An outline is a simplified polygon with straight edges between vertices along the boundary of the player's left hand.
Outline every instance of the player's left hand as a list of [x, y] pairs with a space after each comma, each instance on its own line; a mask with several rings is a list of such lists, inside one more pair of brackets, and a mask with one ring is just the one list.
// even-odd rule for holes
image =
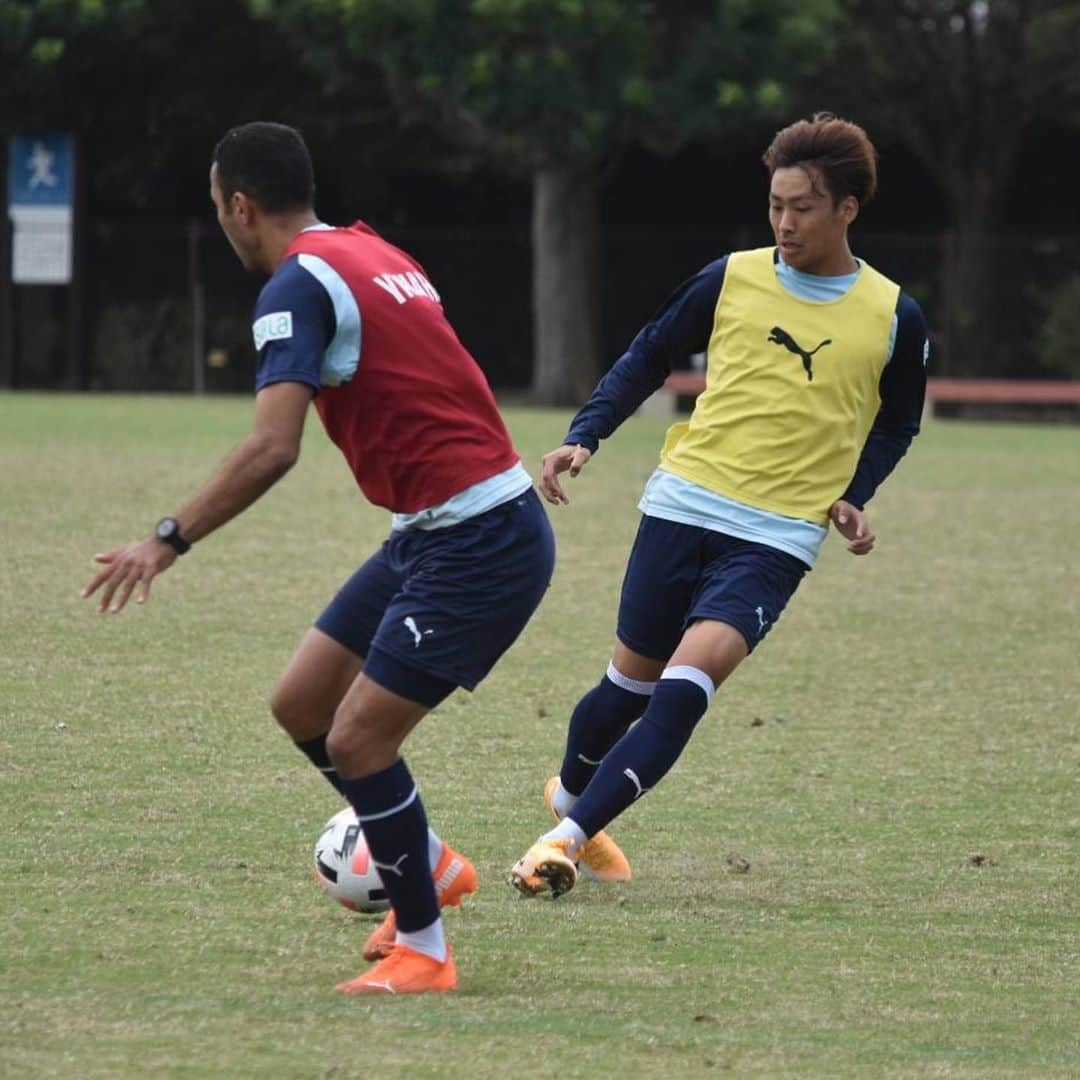
[[103, 587], [99, 607], [99, 611], [116, 613], [122, 610], [136, 588], [140, 586], [137, 602], [141, 604], [148, 599], [152, 580], [158, 574], [169, 568], [178, 557], [177, 553], [165, 543], [152, 537], [92, 556], [94, 561], [104, 566], [81, 592], [85, 599]]
[[569, 499], [558, 478], [561, 473], [568, 472], [571, 478], [576, 478], [591, 458], [591, 452], [585, 447], [575, 444], [565, 444], [544, 455], [541, 461], [541, 470], [540, 489], [547, 501], [554, 505], [569, 504]]
[[844, 500], [838, 500], [832, 506], [829, 513], [830, 519], [836, 528], [849, 542], [847, 547], [848, 551], [856, 555], [867, 555], [874, 547], [876, 536], [867, 517], [863, 512]]

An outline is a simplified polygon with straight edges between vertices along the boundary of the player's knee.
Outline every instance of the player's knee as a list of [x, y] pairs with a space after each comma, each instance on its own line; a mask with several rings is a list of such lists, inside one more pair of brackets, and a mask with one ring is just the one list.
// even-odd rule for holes
[[291, 734], [298, 727], [302, 712], [298, 695], [283, 681], [279, 681], [272, 692], [269, 704], [270, 712], [279, 725]]
[[326, 708], [317, 697], [305, 693], [291, 681], [282, 678], [275, 687], [270, 697], [269, 706], [271, 714], [279, 725], [295, 740], [300, 741], [324, 733], [331, 721]]
[[337, 711], [327, 737], [327, 751], [333, 764], [342, 775], [352, 777], [367, 775], [388, 767], [395, 762], [404, 734], [395, 726], [380, 722], [380, 718], [364, 712], [357, 712], [342, 705]]
[[355, 775], [357, 763], [363, 758], [363, 741], [354, 725], [350, 724], [338, 715], [334, 720], [326, 739], [326, 750], [331, 761], [337, 770], [344, 775]]

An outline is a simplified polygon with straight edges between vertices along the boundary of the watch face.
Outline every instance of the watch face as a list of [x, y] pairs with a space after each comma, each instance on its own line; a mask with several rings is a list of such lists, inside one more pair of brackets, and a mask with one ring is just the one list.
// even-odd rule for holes
[[184, 554], [192, 545], [183, 538], [180, 532], [179, 525], [175, 518], [165, 517], [156, 524], [154, 530], [154, 536], [162, 542], [167, 544], [178, 554]]

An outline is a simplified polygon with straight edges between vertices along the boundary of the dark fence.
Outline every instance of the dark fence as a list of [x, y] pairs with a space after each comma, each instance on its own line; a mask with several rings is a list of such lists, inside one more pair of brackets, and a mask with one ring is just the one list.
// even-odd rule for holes
[[[21, 388], [81, 388], [126, 391], [247, 391], [252, 385], [254, 358], [250, 329], [251, 310], [262, 281], [244, 272], [213, 222], [152, 225], [97, 222], [85, 227], [81, 244], [83, 272], [78, 296], [70, 288], [17, 286], [9, 292], [10, 324], [0, 336], [0, 350], [10, 354], [0, 369], [0, 382]], [[967, 285], [968, 310], [961, 310], [956, 234], [912, 235], [855, 231], [856, 251], [915, 295], [926, 313], [935, 342], [936, 374], [1030, 378], [1080, 376], [1080, 246], [1080, 238], [1001, 234], [986, 238], [980, 250], [978, 288]], [[427, 269], [460, 336], [498, 389], [524, 389], [530, 382], [532, 341], [530, 244], [527, 226], [384, 230], [387, 238], [409, 250]], [[605, 365], [616, 358], [639, 327], [684, 278], [724, 251], [769, 243], [769, 233], [760, 227], [702, 228], [641, 225], [603, 229], [599, 257], [600, 332]]]

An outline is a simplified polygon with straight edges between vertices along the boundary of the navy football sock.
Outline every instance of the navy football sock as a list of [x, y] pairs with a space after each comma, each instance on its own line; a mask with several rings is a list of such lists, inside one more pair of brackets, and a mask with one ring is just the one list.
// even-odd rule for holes
[[[328, 733], [303, 742], [297, 742], [296, 746], [307, 756], [328, 781], [347, 801], [347, 797], [339, 777], [326, 749], [326, 741]], [[442, 840], [429, 826], [428, 833], [428, 848], [430, 865], [434, 868], [438, 863], [442, 849]]]
[[607, 672], [598, 685], [583, 696], [572, 714], [568, 732], [566, 749], [560, 775], [563, 788], [572, 795], [580, 795], [589, 783], [605, 755], [645, 711], [656, 683], [628, 679], [610, 663]]
[[705, 673], [697, 669], [682, 666], [666, 669], [655, 690], [645, 715], [633, 729], [627, 732], [607, 754], [587, 788], [575, 804], [570, 816], [589, 837], [593, 836], [660, 780], [674, 764], [689, 740], [696, 725], [707, 709], [712, 696], [713, 684]]
[[326, 749], [327, 732], [312, 739], [301, 742], [296, 740], [296, 747], [307, 756], [312, 763], [335, 789], [345, 797], [345, 793], [340, 779]]
[[398, 928], [405, 933], [422, 930], [440, 918], [429, 858], [427, 818], [415, 784], [402, 759], [387, 769], [362, 779], [340, 778], [342, 789], [357, 814], [374, 861], [395, 912]]

